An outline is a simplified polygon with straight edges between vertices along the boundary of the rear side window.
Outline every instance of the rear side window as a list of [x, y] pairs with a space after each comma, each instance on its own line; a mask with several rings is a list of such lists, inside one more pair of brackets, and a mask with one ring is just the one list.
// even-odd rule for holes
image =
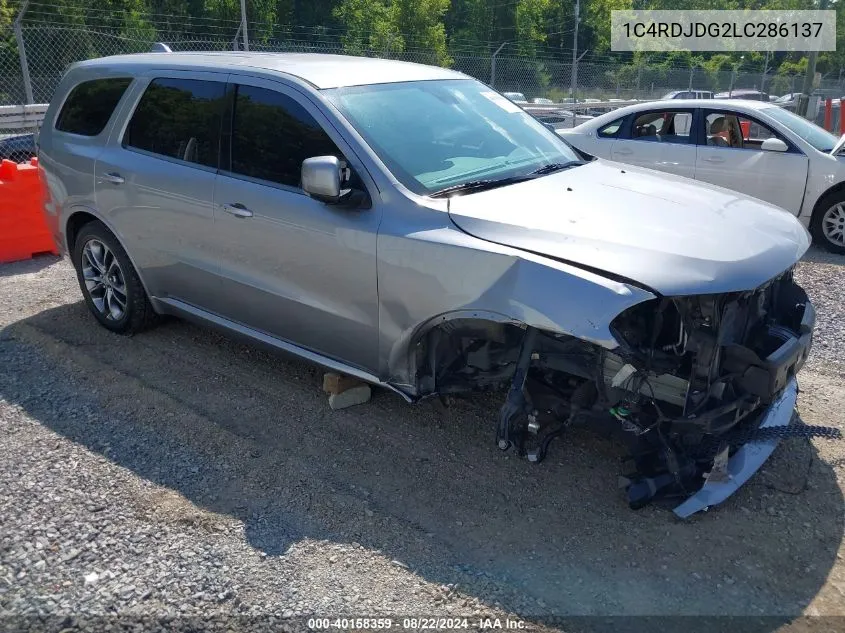
[[302, 161], [309, 157], [333, 155], [343, 160], [342, 154], [315, 119], [297, 102], [284, 94], [271, 90], [245, 85], [237, 85], [235, 99], [231, 151], [231, 172], [292, 187], [299, 188]]
[[169, 78], [158, 78], [151, 82], [137, 106], [123, 139], [123, 146], [143, 150], [166, 157], [215, 168], [218, 164], [218, 155], [220, 124], [225, 98], [226, 82]]
[[688, 144], [690, 140], [692, 113], [687, 111], [660, 111], [641, 114], [635, 120], [632, 127], [632, 137], [637, 140], [682, 144]]
[[132, 80], [128, 78], [109, 78], [88, 81], [78, 84], [69, 94], [57, 118], [55, 128], [60, 131], [87, 136], [95, 136], [102, 132], [121, 98]]

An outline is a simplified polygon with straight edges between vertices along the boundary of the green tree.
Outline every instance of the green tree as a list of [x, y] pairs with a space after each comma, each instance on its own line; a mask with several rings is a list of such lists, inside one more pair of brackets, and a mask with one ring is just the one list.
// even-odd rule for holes
[[450, 0], [393, 0], [392, 7], [395, 11], [395, 17], [398, 29], [406, 38], [406, 46], [410, 48], [421, 49], [431, 54], [433, 62], [445, 66], [451, 65], [453, 61], [448, 52], [447, 48], [446, 33], [443, 18], [450, 5]]
[[404, 40], [397, 26], [397, 7], [388, 0], [342, 0], [333, 12], [334, 17], [347, 28], [341, 39], [346, 53], [361, 55], [371, 51], [376, 51], [380, 53], [400, 52], [404, 50]]

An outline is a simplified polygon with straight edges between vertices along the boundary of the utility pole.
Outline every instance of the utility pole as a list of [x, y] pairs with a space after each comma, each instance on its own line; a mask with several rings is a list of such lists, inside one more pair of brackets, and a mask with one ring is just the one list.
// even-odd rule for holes
[[243, 39], [243, 47], [244, 51], [249, 51], [249, 43], [247, 21], [246, 0], [240, 0], [241, 16], [241, 28]]
[[[802, 89], [802, 93], [799, 97], [796, 110], [796, 113], [803, 117], [806, 117], [808, 109], [810, 95], [812, 92], [818, 53], [817, 51], [810, 51], [808, 55], [808, 62], [803, 84]], [[827, 0], [819, 0], [818, 6], [818, 10], [823, 10], [827, 8]]]
[[805, 74], [801, 92], [803, 93], [799, 96], [797, 107], [797, 113], [799, 116], [806, 117], [808, 109], [810, 95], [813, 90], [813, 85], [817, 60], [817, 51], [809, 51], [808, 58], [807, 69]]
[[760, 92], [765, 92], [765, 82], [768, 70], [769, 57], [770, 53], [767, 49], [765, 59], [764, 68], [761, 77]]
[[33, 104], [34, 100], [29, 70], [24, 39], [22, 29], [22, 22], [28, 7], [29, 0], [24, 0], [19, 12], [14, 22], [13, 27], [15, 37], [18, 48], [20, 66], [24, 87], [25, 96], [27, 104]]
[[571, 96], [573, 105], [577, 102], [576, 95], [577, 84], [578, 44], [578, 34], [580, 18], [580, 0], [575, 0], [575, 19], [573, 39], [572, 54], [571, 83]]
[[491, 60], [491, 74], [490, 83], [491, 87], [495, 89], [496, 73], [496, 63], [497, 57], [506, 44], [510, 43], [506, 41], [500, 45], [492, 55]]
[[742, 65], [744, 61], [745, 56], [743, 55], [739, 58], [739, 62], [732, 65], [732, 70], [729, 88], [729, 94], [728, 98], [732, 98], [732, 94], [739, 69]]

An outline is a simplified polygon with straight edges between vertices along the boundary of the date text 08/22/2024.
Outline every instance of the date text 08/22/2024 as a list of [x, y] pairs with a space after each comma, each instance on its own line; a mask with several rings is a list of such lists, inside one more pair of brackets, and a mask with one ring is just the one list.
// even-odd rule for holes
[[488, 630], [521, 630], [525, 628], [524, 620], [512, 618], [486, 617], [467, 618], [463, 617], [408, 617], [399, 619], [387, 618], [308, 618], [307, 625], [310, 630], [389, 630], [394, 628], [406, 630], [460, 630], [465, 629]]

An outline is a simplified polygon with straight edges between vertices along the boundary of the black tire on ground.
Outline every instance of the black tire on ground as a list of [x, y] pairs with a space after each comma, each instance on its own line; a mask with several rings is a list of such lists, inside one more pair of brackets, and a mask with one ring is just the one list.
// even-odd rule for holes
[[845, 189], [827, 194], [820, 199], [817, 205], [810, 224], [810, 230], [815, 244], [837, 254], [845, 254], [845, 245], [831, 241], [825, 234], [823, 226], [824, 215], [835, 205], [839, 203], [845, 204]]
[[[78, 281], [86, 304], [91, 312], [101, 325], [114, 332], [127, 335], [135, 334], [154, 325], [157, 318], [138, 275], [126, 252], [114, 234], [102, 222], [92, 221], [82, 227], [75, 238], [71, 253], [72, 262], [76, 270]], [[92, 295], [87, 287], [83, 272], [85, 266], [91, 267], [83, 262], [85, 246], [90, 243], [95, 247], [98, 242], [105, 246], [111, 253], [118, 266], [119, 280], [124, 283], [112, 286], [125, 289], [125, 308], [117, 319], [106, 307], [98, 308]]]

